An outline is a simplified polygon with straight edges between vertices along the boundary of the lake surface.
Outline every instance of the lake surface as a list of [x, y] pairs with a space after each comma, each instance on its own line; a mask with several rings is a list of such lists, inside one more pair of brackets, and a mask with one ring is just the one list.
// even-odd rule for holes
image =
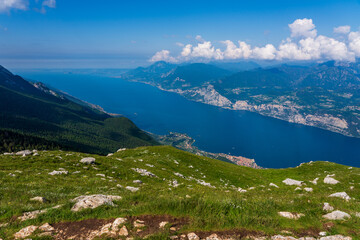
[[197, 141], [195, 145], [203, 150], [211, 152], [228, 153], [255, 159], [256, 163], [263, 167], [273, 168], [294, 167], [303, 162], [322, 160], [360, 167], [360, 139], [348, 137], [321, 129], [286, 122], [246, 111], [232, 111], [200, 103], [190, 101], [174, 93], [165, 92], [151, 86], [140, 83], [129, 82], [119, 79], [91, 74], [71, 74], [67, 72], [41, 71], [13, 71], [28, 79], [40, 81], [58, 89], [62, 90], [80, 99], [99, 105], [109, 112], [122, 114], [133, 121], [144, 130], [158, 134], [166, 134], [171, 131], [175, 132], [186, 133]]

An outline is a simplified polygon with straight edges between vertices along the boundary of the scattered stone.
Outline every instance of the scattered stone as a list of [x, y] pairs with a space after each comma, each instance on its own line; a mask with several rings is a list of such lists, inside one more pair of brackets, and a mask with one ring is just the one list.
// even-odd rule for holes
[[324, 179], [324, 183], [326, 184], [330, 184], [334, 185], [338, 183], [339, 183], [339, 181], [333, 178], [328, 175], [328, 177], [327, 175]]
[[325, 202], [323, 206], [323, 210], [326, 211], [333, 211], [334, 210], [334, 206], [333, 208], [329, 203]]
[[125, 187], [125, 188], [130, 191], [133, 192], [135, 192], [139, 190], [139, 188], [128, 186]]
[[123, 186], [119, 184], [115, 185], [119, 188], [123, 188]]
[[96, 176], [105, 177], [105, 174], [96, 174]]
[[144, 183], [140, 180], [134, 180], [133, 183], [140, 184]]
[[136, 228], [140, 228], [145, 227], [144, 221], [140, 220], [137, 220], [133, 222], [134, 227]]
[[77, 203], [72, 207], [71, 211], [80, 211], [80, 210], [89, 208], [93, 209], [98, 207], [102, 205], [106, 205], [115, 206], [115, 205], [112, 200], [120, 200], [121, 198], [120, 196], [116, 196], [108, 195], [96, 194], [98, 195], [88, 195], [80, 196], [72, 200]]
[[127, 229], [126, 226], [122, 226], [121, 229], [120, 229], [118, 234], [120, 235], [118, 236], [123, 236], [127, 237], [129, 234]]
[[38, 197], [31, 198], [30, 201], [37, 201], [41, 203], [43, 203], [47, 202], [47, 198], [46, 200], [44, 197], [36, 196]]
[[286, 218], [293, 219], [297, 220], [298, 219], [303, 216], [306, 216], [303, 214], [299, 213], [283, 212], [278, 212], [279, 215]]
[[331, 220], [343, 220], [347, 218], [351, 218], [352, 217], [348, 214], [344, 212], [337, 210], [335, 211], [334, 211], [325, 215], [323, 215], [323, 219], [324, 218]]
[[322, 237], [327, 235], [327, 233], [325, 232], [319, 232], [319, 236], [323, 236]]
[[313, 188], [304, 188], [305, 191], [309, 192], [313, 192]]
[[360, 218], [360, 212], [356, 212], [358, 213], [355, 213], [355, 216]]
[[18, 232], [14, 234], [15, 239], [22, 239], [27, 237], [31, 235], [36, 231], [38, 227], [33, 225], [26, 227], [22, 229]]
[[46, 209], [42, 209], [44, 210], [37, 210], [29, 212], [27, 212], [23, 213], [23, 215], [17, 218], [21, 221], [25, 221], [30, 219], [34, 219], [37, 218], [38, 215], [45, 213], [49, 210]]
[[47, 174], [52, 175], [63, 175], [61, 174], [67, 175], [68, 173], [68, 171], [58, 171], [54, 170], [54, 171]]
[[287, 185], [292, 185], [301, 186], [303, 182], [301, 181], [294, 180], [289, 178], [286, 179], [282, 182]]
[[298, 191], [303, 190], [299, 187], [296, 187], [295, 190], [296, 191]]
[[346, 192], [337, 192], [339, 193], [334, 193], [328, 196], [331, 197], [338, 197], [346, 200], [347, 201], [351, 200], [351, 196], [350, 198]]
[[347, 237], [340, 235], [334, 235], [332, 236], [322, 237], [318, 240], [352, 240], [352, 239], [351, 237]]
[[219, 238], [217, 234], [213, 234], [211, 235], [207, 237], [206, 236], [206, 240], [221, 240], [221, 238]]
[[313, 181], [309, 181], [315, 185], [317, 185], [317, 180], [318, 182], [319, 178], [315, 178]]
[[116, 232], [117, 231], [119, 231], [119, 226], [125, 223], [127, 220], [126, 218], [117, 218], [117, 220], [116, 218], [112, 224], [112, 230]]
[[32, 154], [33, 153], [29, 150], [22, 150], [24, 151], [20, 151], [15, 154], [18, 156], [27, 156]]
[[127, 149], [125, 148], [121, 148], [116, 151], [118, 152], [125, 151]]
[[193, 233], [189, 233], [187, 234], [188, 240], [200, 240], [200, 239], [196, 234], [192, 232]]
[[96, 159], [92, 157], [86, 157], [88, 158], [84, 158], [80, 160], [81, 163], [88, 164], [95, 164]]
[[110, 157], [114, 155], [113, 153], [109, 153], [108, 155], [107, 153], [107, 157]]
[[156, 175], [150, 172], [145, 169], [135, 168], [133, 168], [131, 169], [143, 176], [156, 177], [157, 177]]
[[277, 188], [279, 188], [276, 184], [272, 183], [270, 183], [269, 186]]
[[238, 190], [238, 192], [243, 193], [248, 191], [239, 187]]
[[296, 238], [289, 236], [275, 235], [276, 236], [272, 236], [271, 239], [272, 240], [296, 240]]
[[166, 221], [162, 221], [164, 222], [160, 222], [159, 227], [159, 228], [163, 228], [168, 224], [170, 223]]
[[47, 223], [43, 224], [43, 225], [39, 227], [39, 231], [40, 230], [44, 232], [51, 232], [55, 230], [49, 223]]

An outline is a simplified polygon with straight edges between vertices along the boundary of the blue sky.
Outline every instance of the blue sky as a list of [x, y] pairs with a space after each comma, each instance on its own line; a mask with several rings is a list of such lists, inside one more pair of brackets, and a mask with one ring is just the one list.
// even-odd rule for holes
[[[334, 32], [334, 27], [343, 26], [350, 26], [356, 41], [360, 25], [360, 1], [308, 0], [297, 1], [293, 0], [279, 1], [256, 0], [248, 1], [231, 1], [227, 0], [217, 1], [175, 1], [106, 0], [102, 1], [94, 0], [81, 1], [67, 0], [13, 0], [10, 5], [0, 0], [0, 64], [13, 68], [50, 68], [55, 67], [72, 68], [105, 68], [126, 68], [150, 64], [149, 60], [158, 52], [164, 50], [169, 51], [170, 56], [164, 56], [163, 51], [158, 57], [173, 61], [196, 60], [203, 60], [204, 56], [194, 54], [194, 47], [209, 41], [214, 48], [226, 53], [222, 41], [228, 40], [234, 42], [238, 50], [237, 40], [244, 41], [252, 47], [258, 46], [262, 57], [265, 44], [272, 44], [277, 50], [280, 44], [293, 34], [288, 25], [299, 19], [309, 19], [316, 26], [317, 36], [322, 35], [348, 44], [348, 36], [340, 36]], [[192, 46], [192, 53], [180, 59], [181, 52], [188, 43]], [[344, 59], [349, 59], [357, 55], [356, 50], [344, 55]], [[239, 60], [244, 58], [226, 58], [220, 60]], [[330, 57], [321, 52], [319, 59]], [[204, 59], [211, 60], [217, 58], [212, 55]], [[253, 53], [247, 60], [256, 59]], [[326, 39], [318, 40], [322, 44]], [[278, 58], [278, 54], [271, 58]], [[295, 38], [292, 42], [299, 41]], [[315, 59], [314, 55], [309, 58]]]

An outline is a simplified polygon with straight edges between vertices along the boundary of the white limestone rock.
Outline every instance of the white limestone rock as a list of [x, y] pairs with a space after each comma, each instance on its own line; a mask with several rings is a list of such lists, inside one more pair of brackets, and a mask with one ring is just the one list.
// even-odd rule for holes
[[336, 192], [338, 193], [334, 193], [328, 196], [331, 197], [338, 197], [343, 199], [347, 201], [351, 200], [351, 197], [345, 192]]
[[23, 239], [33, 234], [38, 228], [37, 226], [32, 225], [27, 227], [26, 227], [22, 229], [16, 233], [14, 235], [15, 239]]
[[334, 185], [339, 183], [339, 181], [333, 178], [328, 175], [328, 177], [327, 175], [324, 179], [324, 183], [326, 184], [330, 184]]
[[32, 201], [37, 201], [41, 203], [43, 203], [47, 202], [47, 199], [43, 198], [45, 197], [36, 196], [38, 197], [34, 197], [29, 200]]
[[272, 236], [271, 239], [272, 240], [297, 240], [296, 238], [289, 236], [275, 235], [276, 236]]
[[276, 184], [272, 183], [270, 183], [269, 186], [272, 187], [279, 188]]
[[80, 196], [72, 200], [76, 203], [75, 204], [72, 208], [71, 211], [80, 211], [80, 210], [89, 208], [93, 209], [98, 207], [102, 205], [107, 205], [114, 206], [116, 205], [112, 202], [115, 200], [116, 201], [121, 200], [122, 197], [118, 196], [106, 195], [99, 194], [95, 195], [86, 195]]
[[92, 157], [87, 157], [82, 159], [81, 158], [80, 162], [86, 164], [95, 164], [96, 159]]
[[27, 156], [32, 154], [32, 151], [28, 150], [22, 150], [24, 151], [20, 151], [16, 152], [16, 155], [19, 156]]
[[344, 220], [348, 218], [350, 218], [352, 217], [348, 214], [344, 212], [337, 210], [335, 211], [334, 211], [325, 215], [323, 215], [323, 219], [324, 218], [331, 220]]
[[290, 219], [294, 219], [296, 220], [300, 218], [301, 217], [305, 216], [304, 214], [300, 213], [283, 212], [278, 212], [279, 215], [286, 218]]
[[187, 236], [189, 240], [200, 240], [200, 238], [193, 232], [189, 233], [188, 232]]
[[128, 186], [125, 187], [125, 188], [130, 191], [132, 192], [136, 192], [140, 189], [139, 188]]
[[303, 182], [301, 181], [296, 180], [288, 178], [284, 180], [283, 183], [287, 185], [291, 185], [290, 186], [292, 185], [301, 186]]
[[334, 235], [330, 236], [322, 237], [318, 240], [352, 240], [352, 238], [350, 237], [348, 237], [340, 235]]
[[329, 212], [334, 210], [334, 206], [333, 208], [329, 203], [325, 202], [323, 206], [323, 209], [324, 211], [328, 211]]
[[64, 175], [62, 174], [67, 175], [68, 173], [68, 171], [59, 171], [55, 170], [47, 174], [54, 176], [55, 175]]

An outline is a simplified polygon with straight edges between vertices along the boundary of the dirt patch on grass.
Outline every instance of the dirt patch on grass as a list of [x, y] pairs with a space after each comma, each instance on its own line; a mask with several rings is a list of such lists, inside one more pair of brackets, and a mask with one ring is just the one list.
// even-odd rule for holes
[[[177, 230], [181, 229], [185, 225], [189, 223], [189, 220], [186, 218], [178, 218], [167, 215], [144, 215], [140, 216], [128, 216], [125, 224], [128, 228], [129, 236], [138, 237], [143, 237], [161, 232], [162, 231], [168, 231], [168, 227], [173, 227]], [[105, 225], [109, 223], [113, 223], [115, 219], [89, 219], [75, 222], [64, 222], [53, 224], [52, 225], [55, 229], [56, 237], [53, 239], [60, 240], [72, 239], [77, 240], [88, 239], [92, 232], [99, 230]], [[140, 228], [134, 228], [133, 223], [137, 220], [143, 221], [145, 226]], [[168, 222], [169, 224], [164, 228], [160, 228], [160, 222]]]
[[141, 215], [143, 216], [132, 217], [128, 217], [129, 223], [133, 223], [134, 221], [139, 220], [144, 221], [144, 223], [146, 227], [142, 228], [141, 227], [142, 231], [136, 233], [136, 235], [142, 237], [154, 234], [159, 232], [163, 230], [159, 226], [161, 222], [167, 222], [169, 223], [165, 229], [172, 227], [178, 230], [189, 223], [189, 219], [187, 218], [179, 218], [167, 215]]
[[106, 220], [102, 219], [86, 219], [88, 220], [84, 220], [75, 222], [64, 222], [52, 224], [52, 225], [55, 229], [56, 235], [54, 239], [59, 240], [72, 239], [76, 240], [85, 239], [92, 232], [101, 229], [101, 227], [105, 225], [106, 224], [111, 223], [115, 220], [114, 219], [110, 219]]
[[262, 237], [265, 235], [261, 232], [244, 229], [230, 229], [232, 230], [216, 231], [211, 231], [207, 232], [199, 231], [195, 231], [195, 232], [200, 238], [201, 239], [206, 239], [204, 238], [211, 236], [209, 235], [215, 234], [221, 238], [224, 239], [229, 238], [238, 239], [242, 239], [252, 237]]

